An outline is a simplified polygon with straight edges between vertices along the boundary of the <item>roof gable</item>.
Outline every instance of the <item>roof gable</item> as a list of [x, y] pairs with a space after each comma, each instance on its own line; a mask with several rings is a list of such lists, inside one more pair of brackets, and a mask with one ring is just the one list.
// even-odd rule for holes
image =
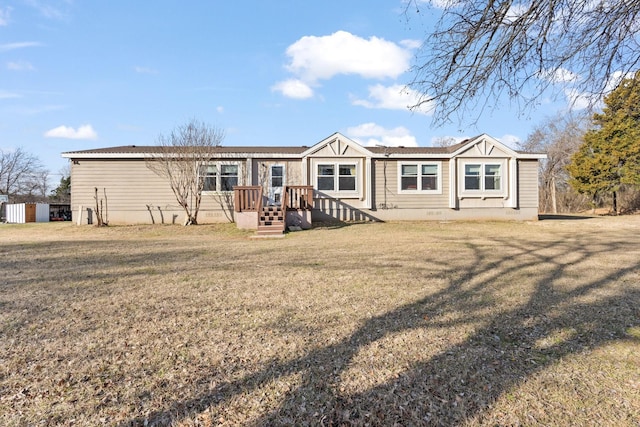
[[496, 139], [486, 134], [481, 135], [467, 140], [463, 143], [456, 147], [455, 151], [452, 152], [452, 157], [518, 157], [518, 153]]
[[304, 157], [310, 156], [323, 157], [362, 157], [360, 156], [370, 157], [373, 153], [356, 142], [337, 132], [319, 142], [305, 151], [302, 155]]

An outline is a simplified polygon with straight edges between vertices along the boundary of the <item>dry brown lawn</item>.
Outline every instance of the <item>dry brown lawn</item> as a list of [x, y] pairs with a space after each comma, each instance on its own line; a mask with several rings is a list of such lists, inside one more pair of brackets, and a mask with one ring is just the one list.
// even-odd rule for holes
[[584, 425], [639, 426], [640, 415], [640, 216], [511, 223], [474, 222], [370, 223], [290, 233], [283, 239], [255, 239], [229, 225], [187, 227], [155, 226], [97, 228], [64, 224], [0, 225], [0, 426], [76, 425], [266, 426], [271, 425], [417, 425]]

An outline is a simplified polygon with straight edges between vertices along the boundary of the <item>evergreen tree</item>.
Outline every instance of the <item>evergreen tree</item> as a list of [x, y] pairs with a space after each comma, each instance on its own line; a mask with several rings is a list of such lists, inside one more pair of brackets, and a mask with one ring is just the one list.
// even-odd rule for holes
[[595, 200], [602, 195], [611, 194], [613, 198], [613, 211], [617, 214], [617, 193], [623, 185], [640, 186], [640, 72], [636, 72], [633, 78], [626, 79], [604, 99], [605, 107], [602, 113], [593, 115], [593, 123], [595, 127], [586, 133], [581, 147], [574, 155], [568, 169], [571, 175], [571, 184], [578, 192], [588, 194]]
[[71, 180], [70, 176], [63, 176], [60, 181], [58, 187], [51, 192], [50, 199], [55, 202], [68, 202], [70, 198], [71, 184]]

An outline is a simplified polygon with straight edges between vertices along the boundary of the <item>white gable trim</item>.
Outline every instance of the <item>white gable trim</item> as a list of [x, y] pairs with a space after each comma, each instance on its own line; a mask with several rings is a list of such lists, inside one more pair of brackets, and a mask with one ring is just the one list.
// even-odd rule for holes
[[372, 157], [373, 153], [361, 145], [338, 132], [337, 132], [314, 145], [301, 154], [302, 158], [312, 156], [324, 148], [329, 147], [335, 157], [344, 156], [348, 149], [351, 148], [364, 157]]
[[486, 134], [483, 134], [471, 140], [466, 144], [451, 154], [452, 158], [460, 155], [470, 150], [474, 150], [474, 154], [482, 157], [486, 157], [490, 156], [496, 146], [500, 150], [506, 153], [507, 157], [519, 157], [520, 155], [515, 151], [494, 138]]

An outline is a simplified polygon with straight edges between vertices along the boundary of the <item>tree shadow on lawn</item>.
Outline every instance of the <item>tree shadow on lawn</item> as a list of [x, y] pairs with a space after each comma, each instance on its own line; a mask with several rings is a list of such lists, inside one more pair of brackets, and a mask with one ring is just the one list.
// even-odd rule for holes
[[[193, 417], [211, 406], [224, 405], [235, 397], [255, 390], [273, 381], [298, 373], [303, 380], [282, 399], [281, 405], [253, 422], [255, 426], [312, 424], [333, 425], [456, 425], [475, 417], [482, 418], [484, 411], [501, 396], [538, 372], [548, 368], [567, 356], [630, 338], [625, 331], [640, 324], [638, 313], [640, 294], [636, 282], [640, 261], [631, 262], [622, 269], [566, 287], [558, 285], [573, 264], [587, 265], [590, 260], [611, 254], [637, 251], [637, 241], [630, 239], [599, 243], [596, 233], [575, 238], [563, 236], [554, 241], [541, 243], [523, 242], [496, 238], [488, 245], [470, 245], [475, 259], [466, 260], [467, 271], [462, 274], [460, 265], [445, 268], [443, 276], [452, 278], [445, 289], [420, 300], [368, 320], [352, 334], [339, 342], [310, 351], [302, 357], [283, 362], [275, 360], [258, 372], [209, 388], [205, 385], [184, 400], [175, 402], [142, 418], [135, 418], [122, 425], [155, 425]], [[472, 327], [472, 332], [464, 339], [415, 364], [403, 372], [373, 387], [353, 393], [341, 392], [342, 377], [362, 349], [388, 336], [421, 328], [434, 332], [440, 328]], [[496, 303], [491, 297], [494, 284], [500, 276], [525, 274], [536, 268], [533, 290], [524, 304], [503, 307], [493, 318], [486, 318], [486, 310]], [[497, 260], [491, 251], [496, 244], [508, 247], [510, 255]], [[624, 280], [633, 280], [626, 289], [611, 285]], [[569, 329], [574, 333], [558, 339], [558, 332]], [[446, 316], [454, 312], [465, 313], [464, 318]], [[209, 384], [205, 377], [200, 384]], [[423, 342], [426, 350], [431, 343]], [[483, 294], [488, 298], [473, 298]], [[483, 326], [473, 328], [479, 321]]]

